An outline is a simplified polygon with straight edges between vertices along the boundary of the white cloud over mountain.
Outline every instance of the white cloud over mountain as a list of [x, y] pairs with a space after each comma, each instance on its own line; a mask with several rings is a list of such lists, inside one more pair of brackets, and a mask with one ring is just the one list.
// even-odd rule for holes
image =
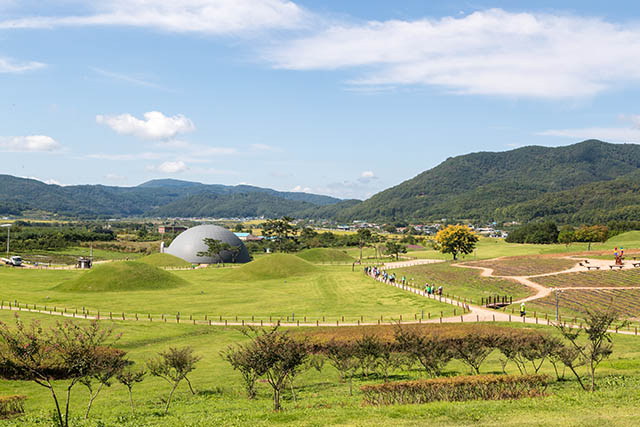
[[53, 138], [45, 135], [30, 135], [28, 136], [0, 137], [0, 151], [11, 152], [50, 152], [59, 150], [63, 147]]
[[195, 127], [192, 121], [183, 115], [179, 114], [171, 117], [165, 116], [163, 113], [156, 111], [144, 113], [144, 120], [139, 119], [129, 114], [123, 114], [115, 116], [96, 115], [96, 122], [100, 124], [104, 124], [110, 127], [117, 133], [127, 135], [133, 135], [142, 139], [159, 140], [173, 138], [178, 134], [194, 131]]

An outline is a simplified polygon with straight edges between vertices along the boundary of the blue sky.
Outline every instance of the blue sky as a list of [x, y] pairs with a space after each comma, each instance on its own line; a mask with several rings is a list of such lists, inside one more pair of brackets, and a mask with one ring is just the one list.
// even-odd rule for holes
[[48, 1], [0, 0], [0, 172], [64, 184], [136, 185], [153, 178], [173, 178], [223, 184], [245, 183], [272, 188], [360, 198], [397, 184], [453, 156], [478, 151], [502, 151], [526, 145], [559, 146], [594, 137], [612, 142], [640, 142], [640, 112], [636, 106], [640, 88], [640, 4], [636, 2], [556, 1], [415, 1], [158, 0]]

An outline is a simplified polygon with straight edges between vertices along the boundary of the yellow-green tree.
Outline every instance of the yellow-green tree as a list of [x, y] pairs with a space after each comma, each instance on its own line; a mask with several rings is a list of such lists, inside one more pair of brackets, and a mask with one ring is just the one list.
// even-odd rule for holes
[[449, 253], [453, 255], [453, 259], [456, 260], [459, 253], [468, 254], [473, 251], [478, 240], [478, 236], [474, 233], [466, 225], [449, 225], [437, 233], [436, 238], [436, 248], [444, 254]]

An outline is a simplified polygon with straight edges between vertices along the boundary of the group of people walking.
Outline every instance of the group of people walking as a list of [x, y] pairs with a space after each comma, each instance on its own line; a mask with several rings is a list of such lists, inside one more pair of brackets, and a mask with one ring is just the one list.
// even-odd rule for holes
[[[388, 272], [375, 266], [366, 266], [364, 269], [364, 273], [369, 276], [379, 281], [389, 284], [396, 284], [396, 274], [394, 273], [389, 274]], [[427, 283], [425, 286], [424, 290], [427, 295], [443, 295], [443, 286], [441, 285], [436, 288], [436, 285], [431, 285]], [[407, 278], [403, 275], [400, 279], [399, 283], [405, 286], [407, 283]]]
[[424, 289], [426, 294], [431, 295], [437, 295], [441, 296], [443, 292], [443, 287], [441, 284], [436, 290], [436, 286], [426, 283]]

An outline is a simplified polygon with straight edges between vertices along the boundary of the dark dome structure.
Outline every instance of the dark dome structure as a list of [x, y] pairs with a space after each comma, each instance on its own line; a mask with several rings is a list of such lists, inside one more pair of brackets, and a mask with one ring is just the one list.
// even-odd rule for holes
[[214, 225], [201, 225], [191, 228], [183, 232], [175, 238], [169, 247], [164, 252], [183, 259], [194, 264], [212, 264], [220, 262], [233, 263], [232, 254], [228, 251], [222, 251], [220, 256], [206, 257], [197, 256], [198, 252], [204, 252], [208, 250], [207, 246], [204, 242], [204, 238], [211, 238], [233, 246], [240, 246], [240, 251], [235, 260], [235, 263], [246, 263], [250, 261], [250, 257], [247, 249], [241, 240], [234, 234], [228, 230], [222, 227]]

